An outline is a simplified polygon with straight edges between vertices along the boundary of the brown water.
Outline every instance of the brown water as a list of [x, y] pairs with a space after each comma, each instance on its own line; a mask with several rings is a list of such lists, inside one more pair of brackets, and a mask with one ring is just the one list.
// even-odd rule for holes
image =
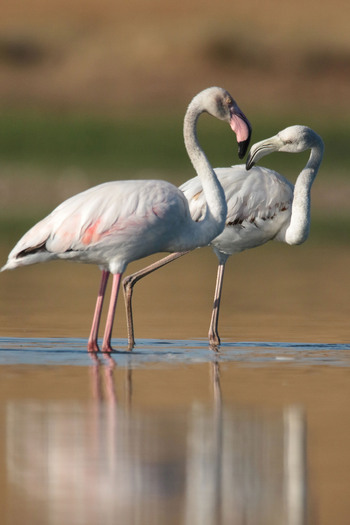
[[[350, 339], [350, 269], [350, 247], [304, 245], [292, 247], [275, 243], [270, 243], [258, 249], [248, 251], [230, 258], [227, 264], [220, 318], [220, 335], [224, 341], [278, 341], [324, 343], [347, 343]], [[101, 274], [97, 267], [59, 261], [10, 271], [0, 274], [1, 291], [0, 302], [0, 336], [29, 337], [88, 337], [89, 330]], [[135, 338], [174, 339], [205, 339], [207, 335], [218, 260], [209, 248], [195, 251], [147, 277], [136, 285], [134, 294]], [[126, 337], [126, 332], [123, 299], [119, 299], [114, 333], [115, 337]], [[128, 271], [134, 271], [156, 257], [152, 257], [129, 265]], [[1, 260], [5, 262], [9, 249], [2, 247], [0, 251]]]
[[216, 267], [215, 256], [203, 250], [182, 259], [139, 284], [135, 292], [135, 316], [137, 345], [132, 355], [126, 352], [125, 325], [122, 303], [118, 306], [114, 345], [120, 353], [94, 360], [84, 351], [100, 273], [94, 268], [62, 263], [35, 266], [1, 274], [0, 322], [0, 512], [2, 523], [68, 524], [238, 524], [261, 525], [348, 524], [350, 511], [350, 407], [349, 281], [350, 249], [308, 247], [292, 248], [272, 245], [232, 258], [228, 264], [221, 315], [220, 330], [224, 343], [218, 356], [208, 349], [206, 338]]

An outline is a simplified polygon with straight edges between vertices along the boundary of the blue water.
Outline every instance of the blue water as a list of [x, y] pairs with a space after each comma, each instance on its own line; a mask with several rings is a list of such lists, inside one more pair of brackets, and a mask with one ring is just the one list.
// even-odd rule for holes
[[[116, 352], [112, 354], [113, 361], [119, 366], [135, 367], [148, 365], [163, 366], [208, 362], [216, 360], [222, 362], [234, 362], [247, 366], [256, 366], [277, 364], [350, 366], [350, 344], [329, 344], [274, 342], [227, 342], [222, 344], [219, 351], [215, 352], [209, 348], [206, 340], [160, 340], [140, 339], [132, 352], [127, 351], [127, 341], [123, 339], [116, 339], [112, 341]], [[91, 365], [93, 359], [86, 349], [87, 339], [71, 338], [0, 338], [0, 365], [14, 364], [57, 365], [71, 365], [86, 366]], [[106, 359], [102, 354], [98, 354], [102, 359]]]

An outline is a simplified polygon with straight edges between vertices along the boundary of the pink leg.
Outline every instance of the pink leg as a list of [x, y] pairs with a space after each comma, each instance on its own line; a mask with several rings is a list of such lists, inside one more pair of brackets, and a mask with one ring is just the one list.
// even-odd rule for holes
[[107, 317], [102, 347], [102, 352], [112, 352], [113, 350], [111, 346], [111, 337], [116, 306], [119, 288], [120, 283], [122, 275], [121, 273], [113, 274], [113, 280], [110, 301]]
[[91, 330], [88, 342], [88, 352], [98, 352], [99, 350], [98, 344], [97, 342], [98, 332], [100, 321], [103, 303], [105, 293], [109, 275], [109, 271], [102, 270], [102, 276], [99, 290], [93, 319], [92, 323]]

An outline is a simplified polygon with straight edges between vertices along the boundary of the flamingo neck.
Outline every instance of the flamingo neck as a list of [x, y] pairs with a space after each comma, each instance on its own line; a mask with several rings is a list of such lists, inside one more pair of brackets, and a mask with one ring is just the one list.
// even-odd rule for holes
[[323, 155], [323, 143], [320, 138], [316, 145], [312, 147], [309, 159], [305, 167], [301, 172], [298, 177], [295, 184], [292, 207], [291, 218], [289, 226], [286, 231], [286, 242], [289, 244], [301, 244], [306, 240], [309, 234], [310, 226], [311, 191], [311, 187], [320, 167]]
[[193, 243], [194, 238], [197, 246], [204, 246], [221, 233], [224, 227], [227, 214], [227, 206], [224, 192], [210, 163], [200, 145], [197, 136], [197, 123], [199, 116], [206, 110], [196, 99], [189, 105], [184, 122], [184, 139], [187, 152], [194, 168], [197, 174], [200, 179], [207, 204], [206, 214], [203, 220], [198, 222], [193, 222], [193, 226], [191, 234], [190, 234]]

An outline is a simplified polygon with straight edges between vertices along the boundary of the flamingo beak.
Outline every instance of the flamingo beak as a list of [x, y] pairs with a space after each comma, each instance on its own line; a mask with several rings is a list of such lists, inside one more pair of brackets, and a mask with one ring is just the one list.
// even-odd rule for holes
[[281, 140], [278, 135], [270, 138], [259, 142], [253, 145], [251, 148], [246, 161], [246, 169], [248, 170], [252, 168], [256, 162], [257, 162], [263, 157], [271, 153], [279, 150], [282, 144]]
[[238, 145], [238, 155], [240, 159], [243, 159], [247, 151], [250, 141], [250, 137], [244, 141], [239, 142]]
[[238, 146], [238, 155], [241, 160], [244, 157], [247, 151], [250, 141], [252, 132], [252, 128], [250, 122], [238, 106], [233, 106], [231, 111], [230, 122], [231, 129], [235, 132], [237, 138]]

